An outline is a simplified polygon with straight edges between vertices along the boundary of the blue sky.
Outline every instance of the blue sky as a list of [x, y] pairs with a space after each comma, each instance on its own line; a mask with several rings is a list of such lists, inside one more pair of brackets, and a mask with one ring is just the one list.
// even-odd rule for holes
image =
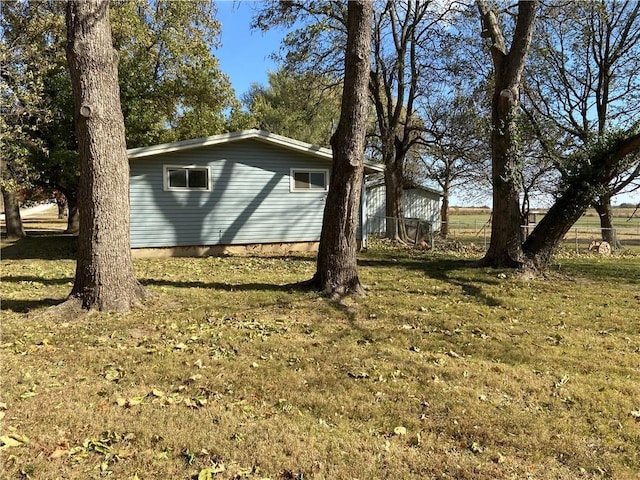
[[280, 29], [264, 32], [250, 29], [251, 19], [260, 2], [254, 1], [236, 1], [228, 0], [216, 2], [217, 8], [217, 18], [222, 25], [221, 48], [214, 52], [220, 63], [220, 69], [230, 77], [232, 84], [238, 98], [247, 92], [252, 83], [267, 84], [267, 72], [277, 70], [277, 64], [268, 57], [279, 50], [281, 40], [286, 32]]
[[[275, 29], [264, 32], [250, 29], [251, 19], [259, 5], [260, 1], [252, 1], [224, 0], [216, 2], [217, 8], [217, 19], [222, 24], [221, 35], [221, 47], [214, 52], [220, 63], [221, 70], [229, 76], [237, 97], [241, 98], [248, 90], [252, 83], [267, 84], [269, 71], [275, 71], [279, 66], [270, 58], [271, 54], [278, 52], [282, 38], [287, 32], [281, 29]], [[619, 195], [614, 200], [614, 204], [625, 202], [637, 203], [640, 193]], [[458, 204], [467, 203], [456, 198]], [[483, 203], [490, 202], [490, 198]]]

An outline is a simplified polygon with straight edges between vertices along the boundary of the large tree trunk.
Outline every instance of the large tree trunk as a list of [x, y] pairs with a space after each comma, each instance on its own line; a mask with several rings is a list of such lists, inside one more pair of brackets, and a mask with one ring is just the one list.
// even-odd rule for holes
[[69, 302], [79, 302], [83, 308], [125, 312], [144, 295], [144, 290], [135, 278], [130, 250], [128, 172], [124, 125], [119, 96], [117, 65], [117, 52], [113, 49], [109, 18], [109, 0], [85, 0], [67, 2], [67, 58], [69, 63], [74, 97], [76, 126], [80, 158], [80, 185], [79, 189], [80, 225], [75, 283], [69, 297]]
[[527, 238], [523, 246], [524, 252], [536, 268], [543, 268], [547, 266], [554, 252], [567, 233], [574, 224], [584, 213], [593, 199], [593, 188], [585, 183], [575, 182], [557, 200]]
[[600, 223], [601, 233], [602, 240], [609, 243], [615, 249], [622, 248], [617, 238], [615, 229], [613, 223], [613, 212], [611, 202], [611, 197], [608, 195], [602, 195], [592, 204], [598, 214]]
[[78, 235], [80, 230], [80, 215], [78, 201], [78, 192], [75, 190], [65, 190], [65, 196], [67, 200], [67, 210], [68, 212], [66, 233], [74, 235]]
[[322, 230], [317, 261], [317, 271], [311, 282], [320, 289], [337, 297], [352, 293], [361, 293], [362, 289], [357, 272], [357, 241], [356, 236], [363, 176], [363, 161], [365, 143], [368, 97], [368, 82], [370, 66], [371, 30], [373, 7], [371, 1], [353, 1], [348, 3], [347, 34], [347, 44], [345, 56], [345, 77], [340, 120], [336, 131], [331, 140], [334, 161], [329, 190], [324, 213]]
[[23, 226], [16, 194], [15, 192], [1, 187], [4, 204], [5, 220], [7, 235], [8, 240], [16, 240], [26, 236]]
[[518, 185], [520, 162], [517, 142], [516, 119], [518, 111], [521, 80], [526, 58], [532, 39], [537, 1], [519, 1], [518, 6], [518, 17], [511, 47], [508, 52], [503, 35], [494, 13], [485, 2], [479, 0], [478, 5], [482, 18], [483, 36], [492, 39], [491, 51], [494, 67], [494, 92], [492, 100], [492, 130], [491, 137], [493, 200], [493, 218], [490, 244], [483, 261], [484, 265], [496, 267], [520, 267], [526, 262], [522, 249], [523, 237], [521, 227], [523, 220], [521, 216], [519, 203], [520, 193]]
[[385, 181], [385, 206], [386, 228], [386, 237], [393, 240], [401, 242], [405, 242], [407, 239], [406, 227], [404, 222], [403, 199], [403, 179], [402, 168], [395, 162], [385, 162], [386, 164], [384, 177]]

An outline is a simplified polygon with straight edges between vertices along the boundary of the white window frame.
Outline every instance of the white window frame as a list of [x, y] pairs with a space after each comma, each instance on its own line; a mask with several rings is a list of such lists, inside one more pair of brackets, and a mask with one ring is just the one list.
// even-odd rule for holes
[[[328, 192], [329, 182], [329, 169], [320, 169], [298, 168], [290, 168], [290, 192], [303, 193], [307, 193]], [[324, 188], [296, 188], [295, 183], [295, 173], [323, 173], [325, 176], [325, 184]]]
[[[163, 186], [165, 191], [211, 191], [211, 172], [209, 166], [187, 165], [163, 165]], [[205, 170], [207, 177], [207, 187], [205, 188], [176, 187], [171, 187], [169, 184], [169, 170], [193, 170]]]

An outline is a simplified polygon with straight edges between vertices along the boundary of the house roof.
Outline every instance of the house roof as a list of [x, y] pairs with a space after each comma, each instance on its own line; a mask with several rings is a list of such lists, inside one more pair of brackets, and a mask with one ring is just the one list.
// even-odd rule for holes
[[[333, 160], [332, 150], [303, 142], [272, 133], [255, 129], [222, 134], [201, 138], [183, 141], [129, 149], [127, 152], [129, 159], [133, 159], [180, 151], [250, 139], [254, 139], [266, 143], [283, 147], [292, 150], [305, 153], [319, 158]], [[364, 159], [365, 173], [370, 173], [381, 172], [385, 169], [383, 165]]]
[[[421, 185], [414, 182], [409, 181], [405, 181], [403, 187], [406, 190], [411, 189], [415, 189], [443, 197], [443, 192], [439, 190]], [[382, 176], [378, 176], [367, 182], [367, 187], [371, 187], [384, 186], [384, 179]]]

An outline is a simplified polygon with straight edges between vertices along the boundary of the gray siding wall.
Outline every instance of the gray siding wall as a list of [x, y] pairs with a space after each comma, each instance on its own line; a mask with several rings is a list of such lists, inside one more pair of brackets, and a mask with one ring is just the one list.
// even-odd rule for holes
[[[403, 201], [404, 217], [430, 221], [435, 229], [440, 228], [440, 201], [439, 196], [420, 189], [409, 189], [403, 191]], [[386, 207], [385, 190], [384, 185], [378, 185], [368, 188], [367, 195], [368, 233], [383, 234], [386, 230], [385, 212]]]
[[[253, 140], [243, 140], [222, 145], [218, 145], [130, 160], [131, 248], [291, 242], [319, 241], [327, 192], [290, 192], [290, 168], [329, 169], [332, 162]], [[211, 171], [211, 191], [163, 191], [163, 165], [186, 166], [209, 166]]]

